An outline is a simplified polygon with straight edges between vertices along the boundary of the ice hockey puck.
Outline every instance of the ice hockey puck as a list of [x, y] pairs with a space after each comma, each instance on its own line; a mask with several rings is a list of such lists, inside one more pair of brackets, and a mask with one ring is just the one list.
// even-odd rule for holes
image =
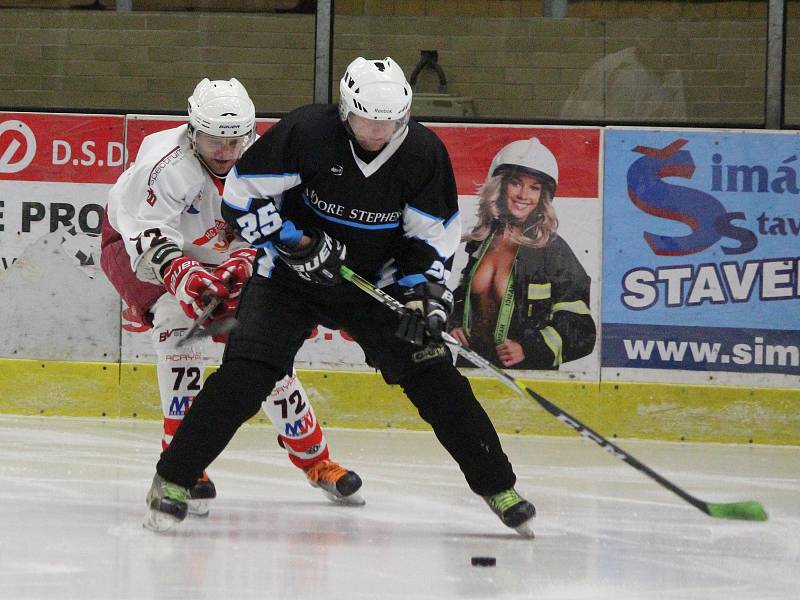
[[471, 558], [471, 562], [472, 566], [496, 566], [496, 558], [489, 556], [475, 556]]

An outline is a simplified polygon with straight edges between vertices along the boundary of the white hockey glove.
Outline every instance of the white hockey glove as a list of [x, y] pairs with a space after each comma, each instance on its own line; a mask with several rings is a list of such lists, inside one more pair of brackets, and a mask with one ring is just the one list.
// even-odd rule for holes
[[446, 330], [447, 320], [453, 308], [453, 294], [445, 285], [429, 282], [425, 282], [416, 285], [412, 288], [403, 288], [401, 300], [405, 303], [407, 311], [401, 318], [396, 334], [400, 338], [419, 346], [424, 346], [431, 340], [441, 343], [442, 337], [442, 332]]
[[[197, 261], [184, 256], [172, 260], [166, 267], [163, 273], [164, 283], [168, 291], [177, 298], [185, 314], [193, 320], [197, 319], [203, 311], [204, 307], [215, 297], [225, 299], [229, 298], [229, 292], [224, 283], [220, 278], [209, 272]], [[226, 302], [222, 302], [215, 312], [224, 311]], [[209, 320], [219, 317], [216, 313]]]
[[340, 268], [346, 258], [346, 248], [343, 243], [331, 237], [324, 231], [317, 229], [308, 229], [304, 234], [312, 239], [311, 244], [302, 250], [289, 248], [281, 244], [275, 244], [283, 261], [305, 280], [319, 285], [330, 286], [343, 282], [340, 272]]
[[151, 246], [142, 256], [137, 265], [135, 273], [136, 277], [141, 280], [150, 283], [158, 285], [164, 282], [163, 274], [168, 264], [173, 260], [184, 255], [178, 245], [171, 241], [164, 241], [164, 242]]

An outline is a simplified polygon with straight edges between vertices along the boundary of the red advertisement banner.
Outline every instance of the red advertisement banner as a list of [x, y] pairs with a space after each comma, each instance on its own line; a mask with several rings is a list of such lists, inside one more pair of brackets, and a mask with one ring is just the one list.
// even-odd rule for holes
[[478, 187], [485, 181], [491, 161], [498, 151], [511, 142], [535, 137], [555, 155], [559, 169], [559, 180], [557, 196], [572, 198], [599, 198], [599, 164], [600, 128], [583, 129], [485, 126], [474, 125], [462, 126], [430, 125], [431, 129], [443, 140], [449, 152], [456, 176], [459, 195], [474, 195]]
[[[445, 144], [450, 155], [456, 177], [459, 195], [473, 195], [486, 178], [491, 160], [502, 147], [513, 141], [537, 137], [556, 157], [559, 167], [559, 183], [558, 196], [576, 198], [598, 198], [600, 128], [573, 129], [466, 125], [453, 126], [437, 124], [428, 125]], [[155, 118], [128, 119], [127, 144], [130, 160], [134, 159], [143, 138], [151, 133], [177, 125], [180, 121]], [[276, 119], [258, 120], [257, 129], [259, 136], [275, 123]]]
[[90, 183], [113, 183], [122, 171], [124, 160], [123, 134], [124, 116], [112, 116], [30, 113], [0, 113], [0, 180]]
[[[0, 180], [103, 183], [113, 183], [122, 171], [125, 159], [122, 141], [126, 139], [128, 166], [135, 156], [143, 138], [149, 134], [184, 122], [183, 118], [143, 117], [127, 118], [116, 116], [28, 113], [0, 113]], [[478, 186], [485, 180], [490, 162], [498, 150], [512, 141], [536, 137], [554, 153], [559, 165], [559, 197], [598, 198], [600, 128], [577, 129], [494, 126], [455, 126], [435, 124], [430, 127], [444, 142], [449, 151], [456, 175], [459, 195], [474, 194]], [[259, 119], [258, 134], [262, 134], [277, 120]]]

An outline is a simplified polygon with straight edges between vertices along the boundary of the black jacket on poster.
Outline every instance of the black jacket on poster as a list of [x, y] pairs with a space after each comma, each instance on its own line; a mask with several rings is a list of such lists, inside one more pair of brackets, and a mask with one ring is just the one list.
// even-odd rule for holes
[[[506, 337], [521, 344], [525, 355], [524, 360], [510, 368], [553, 370], [558, 369], [561, 363], [578, 359], [592, 353], [596, 339], [596, 327], [589, 309], [591, 280], [565, 241], [555, 234], [548, 244], [541, 248], [519, 247], [514, 263], [514, 304]], [[481, 252], [482, 241], [471, 241], [466, 244], [468, 262], [462, 273], [459, 285], [455, 292], [455, 307], [450, 327], [464, 327], [465, 287]], [[494, 345], [470, 338], [471, 348], [501, 367]]]

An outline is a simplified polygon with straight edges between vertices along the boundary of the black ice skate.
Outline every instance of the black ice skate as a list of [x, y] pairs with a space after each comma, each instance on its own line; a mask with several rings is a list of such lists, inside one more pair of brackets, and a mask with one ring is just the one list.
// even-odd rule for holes
[[492, 510], [501, 520], [505, 525], [516, 530], [523, 537], [534, 537], [534, 533], [531, 527], [530, 521], [535, 515], [535, 507], [529, 502], [517, 494], [513, 487], [497, 494], [483, 497], [486, 502]]
[[188, 490], [178, 485], [168, 481], [156, 474], [146, 498], [148, 510], [143, 523], [143, 527], [157, 532], [166, 531], [185, 519], [188, 511]]

